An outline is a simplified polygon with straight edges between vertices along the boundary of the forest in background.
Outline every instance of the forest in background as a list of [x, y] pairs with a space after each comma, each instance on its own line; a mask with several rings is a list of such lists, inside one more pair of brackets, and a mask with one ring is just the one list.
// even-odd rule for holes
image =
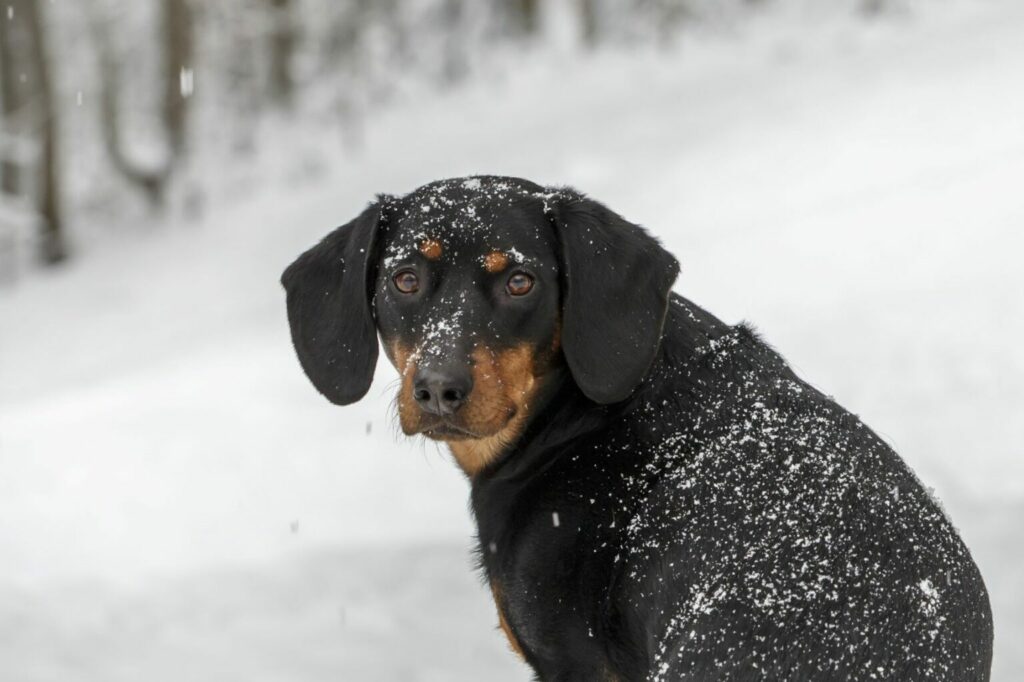
[[[494, 76], [494, 63], [515, 69], [515, 55], [556, 42], [582, 53], [602, 46], [672, 48], [693, 24], [729, 26], [774, 0], [228, 0], [205, 4], [192, 0], [91, 0], [71, 3], [40, 0], [8, 0], [0, 5], [0, 281], [11, 282], [26, 268], [60, 263], [73, 256], [89, 225], [133, 214], [143, 224], [170, 213], [186, 221], [199, 216], [220, 185], [246, 170], [270, 131], [299, 127], [328, 131], [325, 143], [339, 154], [359, 154], [362, 122], [415, 88], [445, 89], [473, 76]], [[890, 0], [837, 0], [835, 7], [869, 16], [908, 5]]]

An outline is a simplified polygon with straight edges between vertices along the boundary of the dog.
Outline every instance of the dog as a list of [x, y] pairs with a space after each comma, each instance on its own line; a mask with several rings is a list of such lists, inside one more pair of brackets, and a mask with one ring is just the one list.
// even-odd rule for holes
[[331, 402], [344, 406], [360, 399], [371, 385], [380, 344], [402, 378], [397, 400], [401, 430], [446, 443], [470, 483], [481, 570], [494, 596], [500, 628], [539, 680], [956, 680], [989, 680], [992, 649], [992, 616], [982, 576], [950, 521], [900, 457], [861, 421], [804, 381], [746, 325], [730, 326], [672, 290], [680, 266], [653, 236], [598, 202], [570, 188], [548, 188], [513, 177], [476, 176], [434, 182], [401, 197], [380, 196], [356, 217], [297, 258], [282, 274], [292, 339], [302, 367], [314, 386]]

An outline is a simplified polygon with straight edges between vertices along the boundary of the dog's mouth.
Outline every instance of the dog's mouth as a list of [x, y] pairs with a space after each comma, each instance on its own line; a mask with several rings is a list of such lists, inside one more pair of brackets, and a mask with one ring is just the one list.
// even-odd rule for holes
[[448, 421], [441, 420], [424, 426], [419, 429], [420, 434], [435, 440], [448, 441], [453, 441], [473, 439], [479, 439], [481, 436], [463, 427]]
[[492, 425], [484, 425], [468, 426], [452, 417], [430, 420], [418, 426], [414, 432], [431, 439], [447, 442], [469, 440], [481, 440], [491, 436], [513, 420], [518, 412], [514, 407], [510, 407], [501, 424], [497, 429]]

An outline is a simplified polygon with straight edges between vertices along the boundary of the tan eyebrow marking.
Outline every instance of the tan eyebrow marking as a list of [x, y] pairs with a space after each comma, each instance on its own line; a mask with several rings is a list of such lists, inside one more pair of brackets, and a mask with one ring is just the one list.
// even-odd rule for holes
[[441, 243], [435, 239], [431, 238], [427, 238], [422, 241], [419, 246], [419, 250], [423, 256], [432, 261], [438, 260], [441, 256], [443, 249]]
[[495, 250], [487, 254], [483, 260], [484, 269], [491, 274], [503, 271], [509, 264], [509, 258], [505, 253]]

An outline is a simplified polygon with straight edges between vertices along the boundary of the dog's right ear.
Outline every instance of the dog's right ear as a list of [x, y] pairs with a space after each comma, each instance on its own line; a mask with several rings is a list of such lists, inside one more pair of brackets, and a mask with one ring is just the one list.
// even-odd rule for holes
[[370, 303], [375, 273], [377, 236], [384, 218], [383, 212], [384, 198], [379, 198], [355, 219], [331, 232], [318, 244], [301, 255], [284, 271], [281, 280], [287, 293], [287, 310], [293, 344], [303, 369], [316, 388], [333, 403], [343, 405], [353, 403], [365, 395], [371, 385], [378, 353], [376, 326]]

